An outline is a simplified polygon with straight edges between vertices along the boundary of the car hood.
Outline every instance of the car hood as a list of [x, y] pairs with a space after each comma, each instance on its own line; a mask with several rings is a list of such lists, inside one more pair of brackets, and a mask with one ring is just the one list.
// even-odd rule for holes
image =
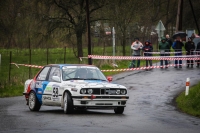
[[103, 87], [108, 88], [126, 88], [125, 86], [113, 83], [107, 82], [108, 81], [94, 80], [71, 80], [69, 81], [64, 81], [63, 84], [64, 88], [66, 86], [67, 88], [67, 86], [79, 88], [105, 88]]

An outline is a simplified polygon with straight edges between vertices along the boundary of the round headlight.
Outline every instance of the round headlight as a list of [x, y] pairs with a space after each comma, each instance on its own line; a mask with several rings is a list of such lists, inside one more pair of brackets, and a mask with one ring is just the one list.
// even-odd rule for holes
[[128, 92], [124, 89], [122, 91], [121, 89], [121, 94], [124, 95]]
[[120, 90], [116, 90], [116, 94], [119, 95], [120, 94]]
[[89, 89], [87, 90], [88, 94], [92, 94], [93, 93], [93, 89]]
[[86, 93], [86, 89], [81, 89], [81, 94], [85, 94]]

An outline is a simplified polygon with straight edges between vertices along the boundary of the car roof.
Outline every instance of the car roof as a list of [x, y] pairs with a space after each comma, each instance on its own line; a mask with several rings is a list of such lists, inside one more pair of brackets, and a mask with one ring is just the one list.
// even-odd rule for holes
[[90, 66], [97, 67], [93, 65], [83, 64], [49, 64], [44, 66], [55, 66], [59, 67], [68, 66]]

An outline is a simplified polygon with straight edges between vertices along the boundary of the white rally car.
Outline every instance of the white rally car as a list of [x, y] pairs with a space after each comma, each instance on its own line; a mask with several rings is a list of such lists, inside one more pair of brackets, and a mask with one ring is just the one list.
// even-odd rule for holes
[[33, 111], [39, 111], [41, 106], [42, 105], [55, 106], [59, 106], [64, 109], [64, 113], [73, 113], [74, 109], [85, 108], [83, 109], [102, 108], [113, 108], [116, 114], [122, 114], [126, 105], [126, 103], [129, 98], [127, 94], [127, 87], [117, 84], [110, 83], [113, 77], [105, 77], [101, 71], [97, 67], [92, 65], [68, 64], [53, 64], [44, 66], [34, 78], [26, 81], [25, 84], [23, 95], [25, 95], [26, 100], [30, 110]]

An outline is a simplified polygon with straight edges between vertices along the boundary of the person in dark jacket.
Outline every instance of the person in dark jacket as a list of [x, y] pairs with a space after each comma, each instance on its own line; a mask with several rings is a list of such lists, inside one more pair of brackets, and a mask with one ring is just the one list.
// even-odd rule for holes
[[[180, 37], [179, 36], [175, 39], [177, 40], [173, 43], [172, 47], [175, 51], [175, 53], [176, 51], [175, 56], [182, 56], [182, 48], [184, 45], [182, 42]], [[179, 68], [182, 68], [182, 60], [175, 60], [175, 67], [176, 69], [179, 65]]]
[[[200, 41], [197, 45], [196, 49], [197, 55], [200, 55]], [[195, 67], [200, 67], [200, 60], [197, 60], [197, 66]], [[199, 56], [198, 58], [200, 58]]]
[[[169, 44], [169, 48], [168, 52], [171, 52], [171, 49], [173, 42], [170, 37], [169, 34], [166, 34], [166, 40]], [[170, 53], [167, 55], [170, 56]], [[170, 60], [167, 62], [170, 63]]]
[[[185, 49], [187, 53], [185, 54], [188, 55], [193, 55], [194, 54], [195, 46], [194, 42], [193, 42], [191, 37], [189, 37], [188, 40], [189, 41], [185, 43]], [[194, 64], [193, 60], [187, 60], [187, 67], [188, 69], [190, 64], [191, 66], [191, 68], [193, 68], [193, 64]]]
[[[169, 44], [169, 49], [170, 47], [171, 48], [173, 43], [169, 36], [169, 34], [166, 34], [166, 40]], [[169, 50], [170, 53], [170, 49]], [[170, 54], [169, 53], [169, 55], [170, 55]]]
[[[142, 49], [144, 52], [144, 56], [152, 56], [152, 53], [149, 53], [153, 51], [153, 48], [151, 43], [148, 39], [144, 44], [143, 48]], [[148, 63], [149, 63], [151, 67], [152, 65], [152, 60], [146, 60], [146, 67], [148, 67]], [[148, 70], [147, 68], [146, 70]]]
[[[162, 36], [161, 41], [159, 44], [160, 56], [167, 56], [169, 55], [165, 53], [166, 51], [167, 53], [170, 47], [168, 42], [167, 42], [165, 37], [163, 37]], [[165, 62], [165, 68], [169, 68], [168, 67], [167, 64], [168, 66], [168, 61], [166, 60], [164, 60]], [[163, 67], [163, 60], [161, 60], [160, 63], [162, 69]]]

